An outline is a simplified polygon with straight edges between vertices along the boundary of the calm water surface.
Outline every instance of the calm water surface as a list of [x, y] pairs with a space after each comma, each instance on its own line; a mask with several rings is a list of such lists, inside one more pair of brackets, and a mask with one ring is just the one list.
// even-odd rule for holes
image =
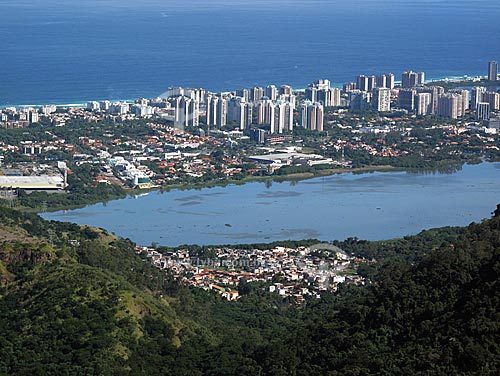
[[372, 240], [393, 238], [418, 233], [423, 229], [452, 225], [464, 225], [489, 217], [500, 201], [500, 163], [484, 163], [479, 165], [465, 165], [461, 171], [451, 174], [420, 174], [401, 172], [380, 172], [361, 174], [348, 173], [295, 182], [285, 182], [268, 184], [257, 182], [244, 185], [169, 192], [155, 192], [136, 198], [130, 198], [89, 206], [82, 209], [43, 214], [44, 218], [102, 227], [122, 237], [128, 237], [139, 244], [146, 245], [156, 242], [163, 245], [249, 243], [289, 239], [318, 238], [322, 240], [344, 239], [348, 237], [355, 237]]

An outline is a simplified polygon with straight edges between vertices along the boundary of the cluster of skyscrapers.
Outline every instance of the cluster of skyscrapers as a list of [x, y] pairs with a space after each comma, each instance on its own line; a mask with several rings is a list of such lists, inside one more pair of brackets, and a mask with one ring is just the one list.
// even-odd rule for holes
[[391, 110], [391, 93], [395, 86], [395, 78], [394, 74], [390, 73], [376, 76], [372, 75], [372, 76], [361, 75], [357, 76], [355, 82], [350, 82], [343, 85], [343, 91], [347, 97], [348, 106], [354, 110], [363, 110], [374, 109], [381, 112], [386, 112]]
[[500, 93], [493, 91], [489, 91], [484, 87], [474, 87], [472, 91], [472, 107], [476, 112], [476, 120], [489, 120], [491, 112], [500, 110]]
[[[221, 93], [207, 92], [203, 89], [196, 89], [176, 87], [169, 88], [162, 99], [148, 101], [144, 99], [138, 100], [132, 105], [122, 102], [89, 102], [87, 106], [92, 111], [104, 111], [114, 115], [132, 114], [136, 116], [149, 116], [153, 114], [167, 116], [179, 127], [198, 126], [201, 118], [209, 127], [218, 128], [229, 126], [242, 130], [261, 129], [267, 134], [274, 135], [289, 134], [296, 125], [314, 131], [323, 131], [325, 107], [341, 107], [353, 110], [373, 110], [381, 112], [390, 112], [393, 106], [421, 116], [432, 115], [456, 119], [465, 115], [468, 109], [476, 110], [477, 120], [488, 120], [491, 111], [500, 111], [500, 93], [485, 87], [473, 87], [472, 90], [454, 89], [446, 92], [442, 86], [426, 85], [424, 72], [409, 71], [402, 72], [400, 84], [396, 86], [394, 74], [390, 73], [378, 75], [360, 75], [352, 82], [344, 84], [342, 90], [331, 86], [330, 80], [322, 79], [312, 82], [305, 90], [294, 92], [290, 85], [256, 87]], [[488, 81], [498, 82], [498, 63], [492, 60], [488, 65]]]
[[269, 126], [271, 133], [281, 133], [288, 132], [293, 130], [293, 114], [296, 98], [291, 87], [287, 85], [283, 85], [278, 88], [274, 85], [269, 85], [265, 88], [259, 87], [255, 87], [251, 89], [243, 89], [233, 92], [216, 94], [210, 93], [206, 95], [206, 125], [220, 127], [230, 124], [243, 129], [249, 129], [252, 124], [265, 125]]
[[387, 112], [391, 110], [391, 103], [397, 103], [397, 107], [422, 116], [434, 114], [445, 117], [456, 118], [464, 115], [469, 106], [469, 92], [465, 90], [455, 90], [445, 93], [444, 88], [437, 86], [425, 86], [425, 72], [414, 72], [410, 70], [402, 73], [400, 87], [395, 90], [395, 79], [392, 73], [376, 76], [369, 76], [361, 75], [357, 77], [355, 82], [351, 82], [344, 85], [344, 91], [349, 97], [349, 107], [354, 110], [364, 110], [373, 109], [380, 112]]
[[[223, 93], [215, 93], [207, 92], [199, 100], [199, 105], [205, 109], [206, 119], [206, 124], [212, 127], [219, 128], [229, 125], [236, 127], [242, 130], [249, 129], [253, 126], [265, 127], [270, 134], [281, 134], [291, 132], [296, 124], [297, 97], [294, 93], [292, 87], [288, 85], [282, 85], [277, 88], [274, 84], [264, 87], [256, 87]], [[324, 106], [340, 106], [340, 89], [331, 88], [329, 80], [318, 80], [309, 85], [305, 92], [306, 100], [300, 105], [299, 125], [306, 128], [319, 131], [323, 131]], [[180, 97], [179, 89], [170, 88], [166, 95], [170, 98]]]
[[398, 107], [415, 113], [420, 116], [431, 115], [456, 119], [465, 115], [466, 111], [470, 108], [470, 94], [469, 90], [461, 89], [453, 89], [446, 92], [443, 87], [437, 86], [418, 86], [408, 88], [400, 89], [398, 95]]
[[[492, 88], [489, 89], [481, 86], [474, 86], [470, 91], [465, 89], [453, 89], [445, 92], [443, 88], [438, 86], [421, 86], [422, 82], [418, 82], [411, 88], [400, 90], [398, 95], [399, 103], [399, 107], [415, 112], [418, 115], [424, 115], [435, 114], [442, 117], [456, 118], [464, 116], [467, 110], [471, 109], [476, 111], [476, 120], [488, 120], [490, 117], [490, 112], [500, 110], [500, 94]], [[498, 82], [498, 64], [495, 60], [488, 63], [488, 81]], [[412, 82], [412, 79], [406, 81], [403, 73], [403, 82]]]

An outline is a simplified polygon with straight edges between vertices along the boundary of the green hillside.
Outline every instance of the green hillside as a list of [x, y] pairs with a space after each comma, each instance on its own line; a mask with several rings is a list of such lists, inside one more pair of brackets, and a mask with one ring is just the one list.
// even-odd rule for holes
[[418, 235], [387, 242], [368, 242], [350, 239], [338, 244], [353, 254], [377, 257], [383, 261], [367, 272], [374, 283], [364, 286], [347, 286], [332, 294], [297, 305], [265, 292], [259, 285], [250, 284], [244, 296], [236, 302], [223, 301], [218, 295], [181, 286], [134, 252], [134, 244], [127, 240], [116, 238], [103, 230], [45, 221], [35, 215], [0, 208], [0, 301], [0, 375], [445, 375], [498, 375], [500, 371], [500, 296], [498, 283], [500, 270], [500, 205], [494, 218], [460, 229], [450, 228], [428, 231]]

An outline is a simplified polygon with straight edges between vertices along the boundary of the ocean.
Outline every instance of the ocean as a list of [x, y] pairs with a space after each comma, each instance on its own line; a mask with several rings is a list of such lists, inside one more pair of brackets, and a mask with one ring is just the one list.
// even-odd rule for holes
[[89, 100], [108, 99], [112, 100], [159, 96], [170, 86], [202, 87], [211, 91], [222, 91], [269, 84], [289, 84], [296, 88], [302, 88], [315, 79], [326, 78], [336, 85], [352, 80], [359, 74], [395, 73], [397, 80], [403, 70], [425, 71], [427, 78], [486, 75], [488, 60], [500, 60], [500, 2], [496, 0], [349, 0], [316, 0], [310, 1], [282, 0], [258, 1], [222, 0], [121, 0], [0, 0], [0, 106], [21, 105], [84, 103]]

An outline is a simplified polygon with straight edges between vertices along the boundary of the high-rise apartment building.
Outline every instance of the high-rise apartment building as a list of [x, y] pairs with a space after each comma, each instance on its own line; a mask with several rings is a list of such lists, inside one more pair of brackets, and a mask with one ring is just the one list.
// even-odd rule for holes
[[206, 105], [206, 124], [210, 126], [211, 125], [215, 125], [215, 119], [217, 108], [218, 97], [215, 96], [211, 94], [208, 94], [205, 99]]
[[225, 126], [227, 123], [227, 113], [228, 101], [226, 98], [222, 97], [218, 99], [215, 118], [215, 125], [220, 128], [221, 127]]
[[227, 122], [228, 99], [222, 96], [208, 95], [206, 97], [206, 118], [207, 125], [211, 126], [215, 126], [219, 128], [225, 126]]
[[276, 100], [278, 92], [276, 86], [274, 85], [268, 85], [265, 90], [265, 94], [268, 98], [272, 100]]
[[498, 79], [498, 62], [496, 61], [490, 61], [488, 65], [488, 80], [493, 81], [497, 81]]
[[412, 88], [412, 87], [424, 85], [425, 81], [425, 73], [423, 72], [418, 72], [408, 71], [402, 73], [402, 87], [405, 88]]
[[371, 106], [372, 93], [370, 92], [365, 92], [358, 89], [354, 90], [349, 93], [349, 97], [350, 109], [353, 110], [366, 110], [370, 108]]
[[91, 111], [98, 111], [100, 110], [100, 106], [99, 102], [95, 101], [89, 101], [91, 102], [87, 102], [86, 108]]
[[134, 104], [132, 108], [132, 110], [135, 115], [135, 116], [142, 117], [148, 117], [154, 114], [154, 108], [150, 106], [142, 104]]
[[376, 78], [376, 87], [381, 88], [387, 88], [387, 76], [385, 75], [378, 75]]
[[418, 93], [430, 93], [431, 95], [431, 110], [430, 114], [436, 114], [437, 112], [438, 98], [445, 93], [444, 88], [440, 86], [424, 86], [422, 87], [417, 87], [416, 89]]
[[[256, 108], [257, 112], [257, 124], [262, 125], [268, 124], [267, 125], [271, 124], [271, 120], [274, 116], [274, 102], [266, 97], [265, 97], [263, 98], [257, 102]], [[271, 112], [271, 108], [272, 106], [272, 110]]]
[[276, 102], [276, 107], [274, 123], [271, 126], [271, 133], [280, 133], [289, 132], [293, 131], [293, 112], [294, 108], [289, 102], [281, 101], [281, 100]]
[[184, 95], [184, 88], [180, 87], [169, 87], [164, 95], [167, 98], [172, 97], [176, 97]]
[[122, 115], [126, 114], [129, 112], [130, 108], [129, 104], [125, 102], [115, 102], [111, 104], [109, 108], [109, 112], [113, 114]]
[[268, 132], [262, 129], [256, 128], [252, 128], [250, 131], [250, 136], [252, 140], [257, 142], [258, 143], [262, 143], [262, 145], [265, 141], [265, 137]]
[[437, 115], [443, 117], [451, 118], [456, 119], [460, 116], [462, 116], [461, 112], [461, 108], [462, 98], [460, 94], [450, 93], [446, 93], [439, 98], [438, 101]]
[[476, 111], [476, 120], [480, 120], [482, 121], [489, 120], [490, 116], [490, 104], [486, 102], [480, 102], [477, 104]]
[[260, 125], [269, 125], [271, 134], [288, 132], [293, 130], [293, 112], [294, 108], [291, 103], [283, 100], [274, 101], [267, 98], [262, 98], [257, 104], [257, 123]]
[[233, 123], [242, 130], [245, 129], [249, 129], [252, 122], [252, 107], [250, 103], [245, 101], [244, 97], [234, 97], [229, 100], [227, 107], [227, 123]]
[[237, 90], [236, 94], [239, 98], [240, 97], [244, 98], [246, 102], [249, 102], [250, 100], [250, 91], [247, 89], [239, 89], [241, 90]]
[[368, 91], [372, 91], [376, 86], [376, 77], [374, 76], [369, 76], [368, 79]]
[[425, 73], [423, 72], [417, 72], [417, 85], [425, 85]]
[[310, 130], [323, 131], [324, 117], [324, 106], [320, 103], [313, 103], [309, 101], [305, 101], [301, 106], [300, 117], [301, 123], [300, 121], [301, 126], [305, 128]]
[[417, 115], [422, 116], [428, 115], [432, 113], [432, 97], [431, 93], [425, 92], [417, 92], [414, 98], [414, 105], [415, 111]]
[[104, 100], [99, 102], [99, 107], [101, 111], [109, 111], [111, 104], [112, 103], [108, 100]]
[[486, 92], [486, 87], [482, 87], [478, 86], [471, 89], [471, 108], [476, 110], [478, 103], [483, 102], [483, 97]]
[[467, 110], [469, 110], [470, 106], [470, 93], [468, 90], [460, 89], [453, 89], [448, 92], [461, 95], [462, 100], [459, 106], [459, 116], [465, 116]]
[[313, 103], [320, 102], [326, 107], [336, 107], [340, 106], [341, 97], [340, 89], [336, 88], [330, 88], [330, 80], [317, 80], [310, 84], [309, 84], [305, 91], [305, 95], [306, 99]]
[[174, 126], [182, 129], [188, 126], [199, 126], [199, 102], [196, 100], [184, 95], [180, 95], [180, 96], [169, 98], [169, 101], [175, 109], [175, 113]]
[[305, 96], [306, 100], [308, 100], [314, 103], [315, 102], [317, 102], [318, 98], [317, 92], [318, 94], [318, 90], [316, 87], [309, 85], [305, 90]]
[[369, 91], [369, 77], [368, 77], [364, 75], [358, 75], [356, 79], [356, 85], [358, 90], [365, 91]]
[[57, 111], [57, 107], [54, 105], [44, 105], [40, 107], [39, 110], [43, 115], [48, 115]]
[[250, 91], [250, 101], [254, 102], [254, 104], [261, 100], [264, 95], [264, 91], [262, 87], [253, 87]]
[[279, 89], [279, 94], [282, 95], [292, 95], [293, 93], [292, 87], [288, 85], [281, 85]]
[[343, 85], [343, 92], [348, 93], [353, 90], [357, 90], [356, 89], [357, 84], [354, 82], [350, 82]]
[[315, 80], [312, 84], [308, 85], [316, 88], [319, 90], [325, 90], [330, 88], [330, 81], [326, 79], [318, 79], [320, 80]]
[[400, 89], [398, 95], [398, 107], [402, 109], [405, 109], [409, 111], [414, 111], [415, 107], [415, 97], [417, 92], [416, 89], [413, 89], [407, 88], [405, 89]]
[[29, 121], [32, 123], [37, 123], [39, 120], [39, 116], [38, 112], [34, 111], [30, 111], [29, 114]]
[[277, 100], [280, 101], [284, 101], [290, 103], [293, 107], [294, 109], [296, 106], [296, 96], [292, 94], [290, 95], [286, 94], [282, 94], [278, 96]]
[[495, 111], [500, 110], [500, 94], [497, 92], [488, 92], [484, 93], [483, 98], [484, 102], [488, 102], [490, 105], [490, 109], [491, 111]]
[[326, 89], [320, 90], [318, 91], [316, 96], [317, 102], [323, 103], [322, 104], [326, 107], [336, 107], [340, 106], [340, 90], [337, 88], [328, 88], [330, 89]]
[[393, 73], [390, 73], [385, 75], [386, 77], [386, 87], [390, 89], [393, 89], [395, 85], [395, 77]]
[[391, 89], [381, 87], [383, 88], [376, 88], [373, 90], [372, 105], [374, 109], [380, 112], [386, 112], [390, 111], [391, 107]]

